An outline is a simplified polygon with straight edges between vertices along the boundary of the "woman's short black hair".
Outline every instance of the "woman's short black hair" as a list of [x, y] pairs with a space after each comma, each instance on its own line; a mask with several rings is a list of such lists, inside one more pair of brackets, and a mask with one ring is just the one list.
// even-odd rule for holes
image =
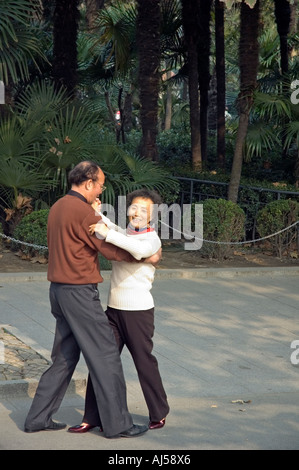
[[70, 185], [74, 185], [73, 184], [77, 186], [90, 179], [93, 181], [97, 181], [100, 168], [99, 165], [94, 162], [90, 161], [83, 161], [78, 164], [69, 172], [68, 176], [68, 180]]
[[143, 189], [136, 190], [128, 194], [126, 199], [127, 205], [128, 208], [132, 203], [132, 201], [136, 198], [150, 199], [153, 203], [154, 204], [160, 204], [162, 203], [162, 199], [160, 195], [154, 190], [150, 190], [146, 188], [141, 188]]

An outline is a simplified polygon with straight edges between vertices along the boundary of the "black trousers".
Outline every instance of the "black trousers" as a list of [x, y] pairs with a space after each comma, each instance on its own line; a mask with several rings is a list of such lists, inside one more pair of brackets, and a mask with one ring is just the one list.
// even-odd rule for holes
[[46, 426], [50, 423], [52, 415], [58, 410], [79, 359], [81, 350], [85, 359], [93, 386], [95, 401], [95, 407], [101, 418], [101, 424], [106, 436], [110, 437], [130, 428], [133, 424], [132, 418], [127, 409], [126, 387], [119, 353], [113, 332], [106, 315], [102, 308], [96, 284], [82, 285], [69, 285], [52, 283], [50, 287], [50, 299], [52, 313], [56, 319], [56, 330], [52, 353], [53, 365], [42, 375], [24, 426], [31, 431]]
[[[159, 421], [165, 417], [169, 412], [169, 407], [159, 371], [157, 359], [152, 355], [154, 328], [154, 308], [143, 311], [129, 311], [119, 310], [108, 307], [106, 313], [115, 335], [119, 348], [119, 352], [126, 345], [132, 356], [138, 375], [140, 383], [149, 412], [150, 421]], [[93, 425], [98, 425], [101, 421], [97, 410], [92, 381], [89, 376], [86, 393], [85, 412], [83, 422]]]

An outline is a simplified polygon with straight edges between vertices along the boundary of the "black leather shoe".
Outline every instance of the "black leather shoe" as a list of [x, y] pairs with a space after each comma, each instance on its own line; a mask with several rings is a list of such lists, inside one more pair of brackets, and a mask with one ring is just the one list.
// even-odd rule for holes
[[[80, 425], [76, 425], [68, 429], [68, 432], [75, 433], [85, 433], [96, 427], [97, 426], [86, 424], [82, 424]], [[100, 433], [102, 431], [101, 427], [100, 429]]]
[[64, 423], [59, 423], [52, 421], [47, 427], [34, 429], [30, 429], [25, 427], [24, 431], [28, 433], [30, 433], [42, 431], [49, 431], [60, 430], [64, 429], [67, 425]]
[[107, 437], [111, 439], [115, 438], [119, 438], [124, 437], [128, 438], [137, 437], [144, 434], [148, 429], [148, 426], [144, 425], [133, 425], [132, 427], [127, 430], [120, 433], [114, 436], [109, 436]]

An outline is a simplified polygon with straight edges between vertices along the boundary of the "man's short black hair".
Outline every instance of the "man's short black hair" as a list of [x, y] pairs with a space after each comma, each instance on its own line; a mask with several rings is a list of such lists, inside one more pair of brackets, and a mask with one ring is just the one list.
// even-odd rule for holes
[[93, 181], [97, 181], [100, 168], [98, 164], [94, 162], [90, 161], [83, 161], [78, 164], [69, 172], [68, 179], [70, 185], [74, 185], [73, 184], [77, 186], [90, 179]]

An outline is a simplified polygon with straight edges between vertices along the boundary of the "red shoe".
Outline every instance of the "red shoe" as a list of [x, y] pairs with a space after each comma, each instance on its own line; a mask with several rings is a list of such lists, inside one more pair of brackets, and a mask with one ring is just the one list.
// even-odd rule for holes
[[157, 422], [153, 421], [150, 421], [149, 425], [149, 429], [158, 429], [164, 427], [166, 420], [166, 418], [163, 419]]
[[[75, 433], [85, 433], [96, 427], [96, 426], [91, 425], [87, 424], [83, 424], [79, 425], [76, 425], [68, 429], [68, 432]], [[100, 431], [101, 433], [101, 428]]]

